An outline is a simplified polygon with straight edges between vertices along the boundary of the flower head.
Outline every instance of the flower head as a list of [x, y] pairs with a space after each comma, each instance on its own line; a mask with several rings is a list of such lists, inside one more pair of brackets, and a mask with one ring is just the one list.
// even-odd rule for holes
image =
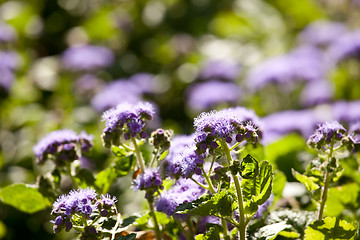
[[10, 43], [15, 41], [17, 37], [16, 31], [15, 30], [12, 26], [5, 23], [1, 21], [0, 22], [0, 43]]
[[203, 113], [198, 116], [194, 121], [195, 132], [196, 136], [195, 140], [198, 153], [205, 153], [207, 149], [215, 149], [219, 145], [215, 142], [218, 140], [223, 140], [229, 143], [231, 143], [234, 139], [239, 142], [245, 140], [256, 143], [258, 141], [262, 134], [260, 130], [260, 123], [257, 116], [253, 112], [241, 107], [236, 107], [222, 110]]
[[146, 137], [145, 126], [146, 121], [151, 120], [154, 114], [154, 110], [153, 106], [149, 103], [145, 102], [140, 102], [135, 105], [128, 103], [124, 103], [120, 104], [113, 108], [105, 112], [102, 117], [104, 122], [106, 120], [106, 126], [103, 132], [102, 138], [105, 146], [109, 147], [112, 145], [118, 145], [121, 136], [126, 140], [133, 138], [142, 138]]
[[239, 86], [232, 82], [224, 82], [216, 80], [211, 80], [211, 81], [200, 83], [190, 86], [187, 90], [187, 103], [188, 107], [197, 112], [202, 111], [208, 110], [221, 104], [227, 103], [232, 104], [236, 104], [240, 98], [242, 92]]
[[328, 58], [332, 60], [332, 64], [337, 64], [346, 59], [351, 58], [359, 59], [360, 53], [360, 31], [353, 31], [355, 32], [350, 32], [346, 34], [344, 34], [337, 38], [337, 40], [335, 41], [330, 45], [328, 50], [329, 54]]
[[89, 150], [93, 143], [92, 142], [93, 136], [89, 135], [84, 132], [78, 134], [71, 130], [66, 129], [54, 131], [50, 133], [38, 142], [33, 148], [36, 157], [38, 162], [42, 163], [50, 158], [54, 158], [56, 163], [61, 165], [65, 161], [72, 161], [76, 160], [80, 158], [79, 152], [85, 152]]
[[[195, 182], [190, 179], [179, 178], [176, 182], [169, 190], [162, 192], [161, 197], [156, 201], [155, 206], [157, 210], [166, 214], [169, 216], [174, 216], [175, 211], [176, 207], [183, 203], [190, 202], [199, 198], [203, 194], [205, 193], [205, 189], [196, 184]], [[193, 177], [199, 182], [204, 183], [205, 181], [202, 176], [197, 175]], [[179, 214], [174, 217], [181, 217]]]
[[145, 172], [140, 174], [133, 182], [135, 190], [143, 190], [147, 191], [145, 197], [149, 199], [149, 198], [153, 198], [155, 193], [157, 193], [161, 188], [162, 190], [162, 180], [158, 171], [154, 169], [148, 169], [145, 169]]
[[100, 46], [84, 45], [78, 46], [73, 46], [69, 48], [63, 53], [62, 60], [65, 68], [74, 71], [88, 71], [109, 66], [114, 60], [114, 55], [110, 50], [105, 47]]
[[332, 121], [334, 122], [327, 122], [319, 124], [318, 128], [315, 130], [314, 134], [309, 137], [308, 141], [308, 145], [311, 147], [318, 149], [322, 149], [326, 147], [330, 144], [333, 144], [342, 140], [346, 133], [346, 129], [339, 123], [336, 121]]
[[234, 80], [237, 78], [240, 72], [241, 68], [241, 66], [235, 62], [222, 60], [215, 60], [207, 63], [202, 70], [199, 77], [203, 79], [213, 79]]

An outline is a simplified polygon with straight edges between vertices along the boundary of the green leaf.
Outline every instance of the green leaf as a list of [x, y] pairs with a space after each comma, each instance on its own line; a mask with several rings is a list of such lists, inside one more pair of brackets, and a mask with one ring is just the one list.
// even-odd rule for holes
[[13, 184], [8, 186], [7, 186], [0, 190], [0, 200], [7, 204], [8, 204], [24, 212], [29, 213], [34, 213], [38, 211], [42, 210], [50, 206], [51, 206], [50, 202], [44, 197], [40, 194], [37, 188], [30, 187], [24, 184]]
[[358, 205], [358, 197], [360, 189], [357, 183], [350, 183], [350, 184], [346, 184], [339, 187], [336, 187], [330, 188], [329, 187], [327, 200], [325, 206], [325, 215], [333, 217], [336, 217], [340, 215], [343, 211], [345, 209], [352, 206], [355, 207]]
[[219, 225], [215, 224], [211, 224], [205, 234], [198, 234], [195, 238], [195, 240], [220, 240], [220, 231], [222, 231], [222, 227]]
[[281, 198], [282, 196], [283, 191], [285, 187], [287, 180], [285, 174], [279, 171], [278, 171], [274, 174], [273, 178], [273, 182], [272, 189], [274, 196], [275, 194], [275, 199]]
[[294, 176], [299, 182], [303, 183], [308, 190], [311, 194], [314, 199], [318, 201], [320, 200], [320, 191], [321, 189], [318, 183], [317, 184], [318, 179], [314, 177], [310, 176], [307, 176], [299, 173], [293, 169], [292, 168], [292, 172]]
[[76, 178], [80, 180], [80, 185], [82, 188], [86, 188], [88, 186], [93, 186], [95, 182], [94, 174], [87, 169], [82, 168], [78, 170], [75, 176]]
[[136, 216], [131, 216], [129, 217], [128, 217], [124, 219], [123, 219], [122, 223], [120, 227], [123, 228], [124, 228], [134, 223], [138, 217]]
[[236, 196], [233, 190], [225, 190], [210, 196], [206, 196], [196, 200], [190, 203], [183, 204], [177, 207], [176, 210], [177, 213], [188, 213], [194, 216], [207, 216], [211, 215], [216, 216], [231, 216], [236, 208]]
[[112, 184], [116, 179], [117, 175], [116, 174], [115, 169], [110, 167], [111, 168], [107, 168], [102, 171], [99, 172], [96, 177], [95, 184], [99, 189], [102, 189], [102, 193], [104, 194], [107, 193]]
[[0, 222], [0, 239], [3, 239], [6, 235], [7, 229], [5, 224], [1, 221]]
[[165, 159], [165, 157], [169, 154], [169, 150], [166, 150], [160, 155], [159, 160], [159, 161], [163, 161], [161, 160]]
[[262, 161], [259, 165], [259, 174], [253, 179], [242, 179], [241, 184], [242, 191], [245, 204], [245, 209], [246, 213], [250, 214], [254, 214], [256, 211], [258, 206], [262, 204], [270, 197], [272, 189], [272, 178], [273, 180], [272, 171], [272, 166], [266, 161]]
[[344, 220], [340, 220], [339, 218], [331, 217], [327, 217], [322, 220], [317, 220], [313, 222], [306, 228], [305, 233], [305, 240], [314, 240], [312, 239], [321, 240], [339, 240], [344, 239], [351, 240], [355, 239], [356, 234], [357, 230], [357, 223], [350, 223]]
[[292, 231], [288, 231], [284, 230], [282, 231], [277, 235], [282, 236], [286, 238], [294, 238], [298, 239], [300, 236], [300, 234], [296, 232]]
[[259, 167], [258, 163], [255, 158], [253, 158], [249, 153], [242, 161], [240, 165], [240, 170], [241, 170], [240, 174], [242, 178], [248, 179], [250, 178], [254, 178], [258, 175], [259, 171]]
[[261, 239], [265, 238], [267, 240], [271, 240], [275, 239], [278, 234], [282, 231], [288, 228], [291, 228], [291, 225], [289, 225], [285, 222], [287, 221], [283, 221], [281, 222], [280, 222], [268, 225], [265, 226], [260, 228], [258, 232], [256, 232], [255, 236], [257, 239], [261, 238]]
[[116, 146], [112, 145], [111, 148], [112, 151], [114, 155], [118, 157], [122, 157], [127, 155], [126, 149], [121, 146]]
[[118, 177], [127, 175], [131, 170], [134, 163], [135, 163], [135, 159], [134, 155], [129, 155], [131, 156], [126, 156], [118, 157], [115, 161], [114, 168], [116, 173]]

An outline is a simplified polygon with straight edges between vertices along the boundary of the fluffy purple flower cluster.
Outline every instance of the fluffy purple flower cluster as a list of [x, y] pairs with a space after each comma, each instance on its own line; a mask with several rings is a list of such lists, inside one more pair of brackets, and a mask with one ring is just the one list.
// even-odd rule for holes
[[188, 107], [197, 112], [209, 110], [209, 109], [225, 103], [234, 104], [238, 102], [241, 97], [242, 90], [238, 85], [232, 82], [224, 82], [216, 80], [213, 80], [202, 83], [198, 83], [191, 86], [187, 90], [187, 103]]
[[223, 140], [230, 144], [234, 141], [239, 142], [245, 141], [254, 143], [258, 142], [262, 135], [258, 118], [255, 113], [241, 107], [236, 107], [222, 110], [203, 113], [201, 114], [195, 119], [194, 124], [196, 137], [195, 140], [198, 154], [205, 153], [208, 148], [210, 150], [215, 149], [219, 146], [217, 142], [219, 140]]
[[[161, 193], [161, 197], [157, 200], [155, 204], [157, 211], [163, 212], [169, 216], [179, 217], [182, 218], [182, 215], [174, 215], [176, 207], [183, 203], [190, 202], [197, 199], [207, 191], [190, 179], [180, 178], [176, 182], [171, 188]], [[193, 176], [199, 182], [204, 183], [205, 181], [202, 176]]]
[[111, 65], [114, 60], [114, 55], [110, 50], [105, 47], [100, 46], [84, 45], [77, 46], [73, 46], [69, 48], [63, 53], [62, 60], [64, 67], [72, 71], [89, 71], [105, 67]]
[[131, 138], [146, 138], [147, 134], [145, 131], [145, 123], [153, 118], [154, 112], [154, 107], [150, 103], [146, 102], [140, 102], [135, 105], [125, 102], [127, 103], [122, 103], [111, 109], [103, 113], [102, 119], [106, 122], [106, 126], [103, 132], [102, 137], [104, 145], [109, 148], [112, 145], [119, 145], [121, 140], [120, 139], [122, 136], [125, 140], [129, 140]]
[[209, 61], [204, 67], [200, 73], [199, 77], [203, 79], [214, 79], [231, 80], [235, 80], [239, 75], [241, 68], [241, 66], [235, 62], [231, 61], [219, 60], [212, 60], [214, 61]]
[[117, 200], [115, 197], [111, 197], [109, 194], [103, 195], [99, 199], [96, 191], [90, 188], [85, 189], [73, 190], [68, 194], [66, 195], [61, 195], [53, 204], [53, 209], [51, 213], [55, 217], [53, 229], [55, 233], [59, 233], [64, 228], [68, 231], [73, 228], [73, 224], [72, 217], [76, 215], [78, 217], [84, 218], [85, 220], [90, 219], [95, 215], [99, 214], [103, 217], [107, 217], [111, 214], [117, 213], [112, 208]]
[[134, 187], [137, 190], [145, 190], [146, 192], [145, 198], [149, 199], [153, 198], [155, 193], [158, 193], [159, 189], [163, 188], [162, 184], [162, 180], [158, 171], [150, 168], [146, 168], [144, 173], [142, 173], [133, 181]]
[[37, 159], [37, 163], [42, 163], [49, 159], [53, 159], [57, 165], [63, 165], [65, 161], [72, 161], [76, 160], [80, 158], [82, 152], [87, 152], [92, 145], [93, 136], [89, 135], [84, 132], [80, 133], [79, 135], [75, 132], [69, 129], [60, 130], [54, 131], [50, 133], [39, 141], [33, 148], [34, 153]]
[[358, 122], [356, 123], [351, 126], [349, 131], [349, 135], [348, 135], [351, 142], [356, 145], [360, 145], [360, 122]]
[[311, 147], [318, 149], [328, 148], [328, 145], [331, 144], [339, 143], [346, 135], [346, 130], [339, 122], [335, 121], [331, 122], [327, 122], [320, 124], [319, 125], [317, 129], [315, 130], [314, 134], [309, 137], [308, 141], [308, 145]]
[[274, 196], [272, 193], [270, 196], [263, 204], [259, 206], [257, 211], [254, 215], [253, 218], [260, 219], [272, 204], [274, 200]]

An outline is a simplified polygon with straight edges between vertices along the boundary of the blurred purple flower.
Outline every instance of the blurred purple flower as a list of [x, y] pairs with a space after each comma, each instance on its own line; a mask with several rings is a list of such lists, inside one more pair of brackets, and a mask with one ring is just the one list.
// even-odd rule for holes
[[189, 87], [187, 90], [187, 104], [192, 110], [197, 112], [209, 110], [219, 105], [224, 103], [235, 104], [239, 101], [242, 92], [240, 87], [234, 83], [224, 82], [216, 80], [206, 82], [202, 83], [198, 83]]
[[103, 90], [96, 94], [91, 101], [92, 106], [99, 112], [107, 110], [118, 105], [118, 104], [126, 102], [131, 103], [136, 103], [142, 100], [141, 89], [137, 85], [130, 81], [121, 79], [108, 83]]
[[327, 46], [336, 40], [347, 32], [347, 29], [345, 25], [339, 22], [317, 21], [316, 21], [307, 26], [300, 34], [299, 37], [300, 42], [304, 44], [309, 44], [321, 47], [326, 46]]
[[360, 101], [358, 100], [359, 101], [355, 101], [349, 102], [341, 101], [337, 102], [332, 105], [333, 119], [340, 122], [344, 122], [349, 124], [354, 123], [360, 121]]
[[272, 206], [272, 204], [274, 200], [274, 196], [272, 193], [269, 198], [261, 205], [259, 206], [257, 211], [254, 215], [253, 217], [257, 219], [260, 219], [268, 209], [271, 204]]
[[264, 128], [263, 135], [263, 139], [265, 144], [269, 143], [284, 135], [294, 132], [300, 133], [303, 137], [307, 138], [313, 132], [316, 127], [316, 125], [319, 121], [314, 112], [314, 111], [305, 109], [307, 110], [293, 110], [274, 113], [263, 118], [262, 119], [263, 124]]
[[[157, 211], [163, 212], [169, 216], [180, 217], [178, 218], [182, 219], [181, 215], [174, 215], [176, 207], [183, 203], [190, 202], [199, 198], [203, 194], [204, 194], [206, 190], [200, 186], [190, 179], [179, 178], [176, 182], [171, 188], [161, 193], [161, 197], [157, 200], [155, 204]], [[194, 175], [194, 179], [201, 183], [205, 184], [205, 179], [199, 175]]]
[[77, 79], [74, 86], [76, 93], [80, 94], [82, 96], [89, 97], [94, 95], [94, 93], [98, 92], [98, 90], [102, 88], [103, 84], [103, 80], [100, 79], [94, 75], [90, 74], [87, 74], [83, 75]]
[[0, 51], [0, 93], [4, 92], [5, 94], [8, 93], [11, 87], [15, 77], [14, 70], [18, 67], [20, 63], [20, 59], [18, 54], [12, 51]]
[[86, 45], [79, 45], [73, 46], [68, 48], [63, 54], [62, 59], [63, 64], [66, 69], [73, 71], [88, 71], [95, 70], [99, 68], [103, 68], [108, 66], [112, 64], [114, 60], [114, 55], [108, 48], [100, 46]]
[[349, 137], [352, 143], [358, 145], [360, 144], [360, 121], [356, 123], [351, 125], [349, 131]]
[[355, 31], [347, 33], [339, 36], [336, 41], [335, 41], [329, 46], [328, 53], [328, 57], [331, 65], [335, 65], [348, 58], [352, 58], [359, 59], [360, 57], [360, 30]]
[[323, 60], [323, 56], [320, 50], [314, 47], [308, 46], [302, 46], [285, 55], [269, 58], [252, 69], [250, 71], [246, 79], [246, 84], [251, 90], [256, 91], [264, 87], [269, 84], [277, 84], [279, 88], [285, 91], [292, 91], [297, 84], [298, 81], [307, 83], [308, 82], [323, 80], [325, 77], [325, 65]]
[[17, 35], [16, 31], [12, 26], [1, 21], [0, 22], [0, 43], [10, 43], [15, 41], [17, 37]]
[[330, 81], [320, 80], [321, 81], [316, 81], [308, 83], [303, 89], [300, 97], [300, 101], [302, 106], [309, 107], [324, 103], [328, 103], [332, 99], [334, 94], [334, 90], [332, 85]]
[[241, 67], [240, 65], [232, 61], [222, 60], [214, 60], [208, 62], [201, 71], [199, 75], [200, 79], [216, 79], [229, 80], [233, 81], [234, 80], [238, 77], [240, 73]]
[[[78, 155], [79, 150], [85, 152], [93, 145], [92, 141], [94, 136], [89, 135], [84, 132], [78, 135], [77, 133], [71, 130], [66, 129], [54, 131], [50, 133], [39, 141], [33, 148], [33, 150], [38, 162], [41, 163], [47, 160], [51, 156], [55, 156], [59, 160], [68, 160], [72, 161], [81, 158]], [[75, 148], [80, 148], [78, 150]], [[80, 145], [77, 147], [75, 146]]]
[[157, 80], [154, 75], [147, 73], [139, 73], [132, 75], [129, 79], [129, 81], [137, 87], [137, 91], [138, 91], [143, 94], [145, 93], [147, 94], [156, 93], [158, 89], [157, 90], [159, 84]]

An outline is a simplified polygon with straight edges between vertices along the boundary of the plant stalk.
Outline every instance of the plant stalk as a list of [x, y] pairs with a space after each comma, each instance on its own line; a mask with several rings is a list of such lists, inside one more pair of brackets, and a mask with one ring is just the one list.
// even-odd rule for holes
[[143, 158], [140, 150], [137, 144], [136, 139], [133, 138], [132, 140], [134, 147], [136, 158], [142, 172], [144, 173], [145, 171], [145, 162]]
[[150, 211], [150, 215], [152, 216], [154, 223], [154, 229], [157, 240], [161, 240], [162, 239], [160, 230], [157, 220], [154, 209], [152, 201], [151, 202], [148, 198], [148, 203]]

